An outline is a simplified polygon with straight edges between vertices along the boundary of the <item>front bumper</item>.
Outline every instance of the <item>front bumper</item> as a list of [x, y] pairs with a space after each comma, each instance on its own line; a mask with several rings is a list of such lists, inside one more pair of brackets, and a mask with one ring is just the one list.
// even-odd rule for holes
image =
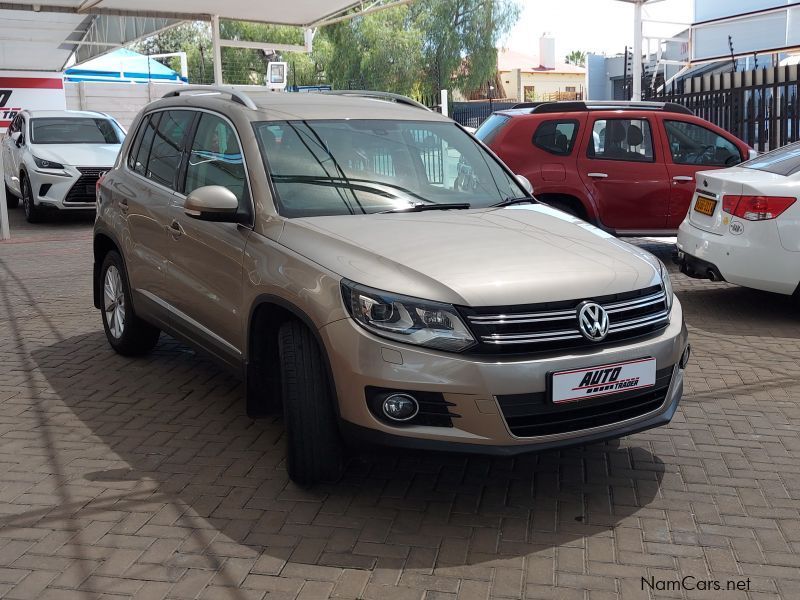
[[[674, 414], [683, 391], [683, 372], [678, 363], [687, 346], [688, 337], [680, 303], [676, 298], [672, 308], [670, 325], [655, 335], [601, 348], [539, 355], [534, 358], [502, 357], [480, 357], [439, 352], [397, 343], [374, 336], [349, 319], [342, 319], [320, 329], [329, 357], [337, 394], [343, 433], [350, 437], [394, 446], [438, 449], [507, 455], [591, 442], [625, 435], [667, 423]], [[643, 358], [655, 357], [657, 371], [671, 370], [669, 385], [662, 401], [649, 412], [598, 426], [531, 437], [520, 437], [511, 432], [497, 396], [543, 393], [547, 391], [548, 374], [557, 371], [589, 367]], [[369, 386], [414, 392], [439, 392], [457, 417], [452, 419], [453, 427], [440, 427], [423, 425], [390, 425], [374, 416], [367, 406], [364, 390]]]
[[95, 177], [88, 177], [76, 167], [66, 165], [63, 170], [53, 171], [35, 169], [27, 171], [34, 199], [34, 204], [40, 209], [54, 209], [66, 211], [76, 210], [81, 211], [96, 210], [94, 191]]

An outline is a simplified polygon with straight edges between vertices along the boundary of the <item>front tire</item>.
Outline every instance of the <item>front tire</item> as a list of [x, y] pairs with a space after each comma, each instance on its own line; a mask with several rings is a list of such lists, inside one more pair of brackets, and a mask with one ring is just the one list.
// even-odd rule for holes
[[343, 462], [343, 451], [329, 382], [320, 348], [311, 331], [300, 322], [291, 321], [282, 325], [279, 331], [279, 357], [281, 370], [282, 396], [287, 444], [287, 470], [290, 478], [299, 485], [307, 486], [323, 481], [336, 481], [341, 477]]
[[122, 259], [116, 251], [110, 251], [105, 257], [100, 272], [103, 294], [102, 320], [108, 342], [117, 353], [126, 356], [138, 356], [148, 353], [156, 346], [160, 333], [159, 329], [140, 319], [133, 310], [129, 285]]
[[16, 209], [19, 205], [19, 199], [11, 190], [5, 182], [4, 185], [6, 198], [6, 202], [9, 209]]
[[39, 223], [43, 221], [42, 211], [34, 203], [31, 185], [27, 177], [23, 176], [20, 179], [20, 183], [23, 207], [26, 219], [30, 223]]

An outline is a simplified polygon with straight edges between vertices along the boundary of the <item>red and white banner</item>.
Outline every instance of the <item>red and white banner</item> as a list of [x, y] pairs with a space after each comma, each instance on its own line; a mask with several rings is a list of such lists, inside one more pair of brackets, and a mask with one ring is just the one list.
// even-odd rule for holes
[[36, 110], [66, 110], [66, 100], [62, 73], [29, 72], [19, 71], [0, 71], [0, 128], [4, 129], [8, 127], [15, 116], [21, 109]]

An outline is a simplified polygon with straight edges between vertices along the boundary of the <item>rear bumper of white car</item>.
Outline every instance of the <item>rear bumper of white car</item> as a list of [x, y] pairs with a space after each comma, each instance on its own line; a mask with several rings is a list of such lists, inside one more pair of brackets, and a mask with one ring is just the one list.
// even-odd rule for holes
[[743, 235], [709, 233], [685, 220], [680, 226], [677, 239], [678, 261], [683, 271], [696, 277], [714, 279], [721, 279], [743, 286], [787, 295], [795, 292], [800, 281], [800, 253], [788, 251], [781, 245], [775, 221], [755, 222], [746, 222]]
[[48, 208], [68, 211], [73, 210], [95, 210], [95, 187], [98, 176], [111, 168], [65, 166], [64, 170], [52, 171], [36, 169], [28, 171], [34, 203], [38, 207], [44, 209]]

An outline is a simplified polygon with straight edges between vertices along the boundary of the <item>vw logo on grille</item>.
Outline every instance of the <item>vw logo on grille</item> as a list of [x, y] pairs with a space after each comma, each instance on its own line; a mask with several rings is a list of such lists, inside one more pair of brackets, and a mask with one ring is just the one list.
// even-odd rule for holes
[[605, 309], [597, 303], [586, 301], [578, 305], [577, 315], [578, 323], [581, 334], [588, 340], [598, 342], [606, 338], [608, 334], [610, 325], [608, 315]]

